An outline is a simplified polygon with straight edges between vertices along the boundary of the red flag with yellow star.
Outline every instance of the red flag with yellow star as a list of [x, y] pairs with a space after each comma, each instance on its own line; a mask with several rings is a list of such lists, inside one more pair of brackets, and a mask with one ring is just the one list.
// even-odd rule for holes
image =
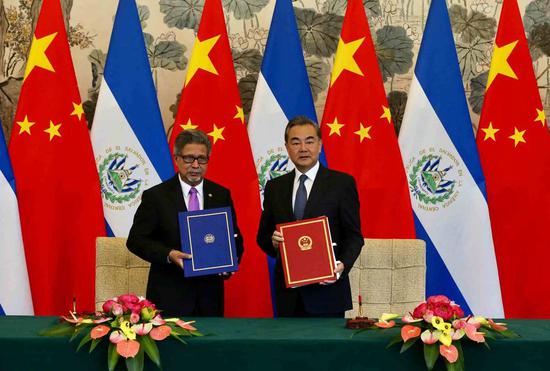
[[264, 254], [255, 244], [261, 209], [258, 180], [247, 132], [228, 39], [223, 11], [220, 0], [206, 0], [197, 36], [190, 60], [177, 114], [170, 140], [170, 148], [172, 148], [176, 137], [182, 130], [197, 128], [207, 133], [213, 145], [212, 153], [206, 177], [230, 189], [235, 208], [240, 229], [244, 239], [245, 249], [238, 273], [225, 283], [225, 316], [234, 317], [261, 317], [272, 316], [267, 265]]
[[537, 318], [550, 318], [550, 296], [540, 294], [547, 292], [550, 285], [550, 275], [541, 273], [550, 257], [550, 193], [548, 189], [550, 182], [550, 135], [541, 101], [519, 10], [515, 0], [504, 0], [496, 38], [481, 117], [477, 135], [477, 143], [487, 185], [487, 195], [505, 313], [506, 317]]
[[73, 297], [78, 311], [94, 311], [95, 263], [95, 238], [105, 234], [99, 181], [69, 48], [61, 8], [58, 0], [48, 0], [43, 3], [30, 49], [9, 146], [17, 188], [21, 220], [21, 224], [35, 313], [39, 315], [58, 315], [73, 309]]
[[365, 237], [374, 238], [415, 238], [413, 216], [404, 168], [370, 32], [367, 18], [361, 0], [349, 0], [336, 54], [321, 126], [324, 146], [329, 167], [351, 174], [356, 180], [360, 199], [362, 232]]

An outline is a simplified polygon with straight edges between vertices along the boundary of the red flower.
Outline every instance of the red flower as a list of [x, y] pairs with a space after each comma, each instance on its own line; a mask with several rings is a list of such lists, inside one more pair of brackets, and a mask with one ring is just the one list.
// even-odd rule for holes
[[109, 299], [111, 300], [108, 300], [103, 304], [102, 309], [105, 313], [110, 313], [113, 305], [117, 303], [115, 300]]
[[415, 318], [423, 318], [424, 315], [427, 309], [427, 304], [428, 303], [424, 302], [420, 304], [414, 309], [412, 316]]
[[430, 296], [427, 300], [427, 304], [430, 305], [435, 305], [433, 306], [440, 304], [449, 304], [450, 306], [451, 302], [449, 298], [448, 298], [444, 295], [433, 295], [435, 296]]
[[453, 307], [454, 314], [456, 318], [462, 318], [464, 317], [464, 313], [460, 306], [455, 304], [455, 305], [451, 306]]
[[449, 303], [439, 302], [441, 303], [434, 304], [434, 307], [433, 312], [435, 316], [439, 316], [440, 317], [444, 320], [446, 321], [452, 318], [454, 314], [454, 310], [453, 309]]

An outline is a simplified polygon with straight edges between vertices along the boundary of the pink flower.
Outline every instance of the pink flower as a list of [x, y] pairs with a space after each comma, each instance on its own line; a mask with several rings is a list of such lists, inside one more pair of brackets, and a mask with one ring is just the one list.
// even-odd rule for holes
[[468, 338], [473, 341], [480, 343], [485, 342], [484, 334], [482, 332], [478, 332], [476, 327], [472, 324], [467, 324], [464, 329], [465, 332]]
[[157, 326], [164, 325], [166, 322], [159, 313], [150, 321], [153, 325]]
[[453, 345], [448, 346], [442, 345], [440, 345], [439, 349], [442, 356], [446, 358], [449, 363], [453, 363], [457, 361], [458, 357], [458, 352], [457, 348]]
[[130, 316], [130, 322], [133, 324], [135, 324], [139, 322], [140, 318], [139, 314], [132, 312]]
[[433, 344], [439, 340], [439, 337], [441, 333], [442, 332], [438, 331], [424, 330], [426, 331], [422, 332], [421, 337], [422, 341], [426, 344]]
[[112, 306], [111, 311], [113, 315], [118, 316], [122, 315], [124, 313], [124, 309], [122, 305], [118, 303], [114, 303]]
[[119, 342], [127, 339], [125, 335], [121, 332], [123, 331], [116, 330], [116, 331], [111, 332], [109, 339], [111, 343], [117, 344]]
[[137, 303], [139, 302], [139, 298], [135, 295], [131, 294], [123, 294], [118, 297], [118, 301], [122, 303], [123, 304], [133, 303]]
[[144, 323], [140, 324], [137, 324], [132, 326], [132, 328], [136, 334], [141, 336], [146, 335], [152, 330], [153, 326], [151, 323], [142, 324]]
[[381, 321], [374, 323], [374, 325], [380, 328], [390, 328], [394, 326], [395, 326], [395, 322], [396, 321], [392, 320], [388, 322], [386, 321]]
[[186, 322], [182, 320], [178, 320], [177, 322], [176, 320], [176, 324], [181, 327], [187, 330], [192, 331], [198, 330], [195, 327], [191, 326], [191, 323], [193, 323], [196, 321], [190, 321]]
[[462, 329], [452, 329], [450, 334], [453, 341], [454, 340], [459, 340], [465, 335], [465, 331]]
[[154, 340], [161, 341], [165, 339], [169, 336], [171, 332], [171, 328], [169, 326], [163, 325], [162, 326], [156, 327], [151, 330], [149, 334], [150, 337]]
[[125, 306], [127, 309], [128, 310], [132, 312], [132, 313], [136, 313], [136, 314], [140, 313], [142, 308], [140, 304], [138, 303], [126, 303]]
[[418, 327], [410, 325], [406, 325], [402, 327], [401, 332], [401, 336], [404, 342], [409, 341], [407, 340], [411, 339], [415, 338], [419, 336], [422, 330]]
[[108, 300], [103, 304], [102, 309], [105, 313], [107, 313], [111, 312], [113, 305], [118, 303], [117, 302], [111, 299], [109, 300]]
[[98, 339], [108, 334], [110, 330], [111, 329], [107, 326], [103, 325], [99, 325], [95, 327], [90, 331], [90, 337], [93, 339]]
[[139, 350], [140, 346], [139, 342], [134, 340], [124, 340], [117, 343], [116, 348], [118, 354], [125, 358], [135, 357], [137, 354]]
[[467, 322], [463, 319], [457, 319], [452, 322], [452, 326], [456, 329], [463, 329], [465, 326], [466, 328]]
[[418, 322], [424, 320], [421, 318], [415, 318], [409, 313], [402, 317], [402, 322], [407, 323], [413, 323]]
[[146, 299], [144, 299], [139, 302], [142, 308], [147, 308], [156, 309], [156, 308], [155, 304]]
[[504, 323], [495, 323], [492, 319], [488, 319], [489, 325], [490, 327], [496, 331], [500, 331], [499, 332], [508, 330]]
[[428, 297], [427, 302], [428, 305], [451, 304], [451, 303], [450, 299], [443, 295], [436, 295]]
[[434, 316], [434, 314], [432, 310], [426, 310], [426, 311], [423, 316], [423, 318], [426, 322], [431, 323]]
[[110, 317], [102, 317], [98, 318], [94, 320], [93, 321], [94, 324], [98, 324], [106, 322], [112, 320], [112, 318]]

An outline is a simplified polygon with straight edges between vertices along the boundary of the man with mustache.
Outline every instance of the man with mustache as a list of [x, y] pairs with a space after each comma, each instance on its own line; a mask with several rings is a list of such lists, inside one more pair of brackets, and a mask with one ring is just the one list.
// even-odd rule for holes
[[[277, 259], [275, 270], [275, 291], [277, 314], [284, 317], [343, 317], [345, 311], [352, 308], [351, 296], [348, 275], [363, 246], [363, 239], [360, 228], [359, 203], [355, 182], [352, 176], [325, 168], [318, 162], [322, 147], [321, 132], [318, 126], [305, 116], [299, 116], [289, 121], [285, 130], [285, 146], [291, 161], [295, 164], [295, 170], [269, 181], [265, 186], [263, 210], [256, 241], [265, 253]], [[337, 262], [336, 271], [338, 279], [296, 288], [286, 289], [278, 246], [283, 240], [281, 233], [275, 230], [277, 224], [320, 216], [328, 217]]]
[[128, 237], [127, 246], [130, 251], [151, 263], [147, 288], [147, 298], [163, 311], [163, 316], [223, 316], [224, 290], [224, 279], [230, 278], [230, 274], [200, 276], [185, 278], [183, 271], [183, 259], [191, 259], [190, 255], [182, 252], [178, 219], [178, 212], [224, 207], [231, 207], [236, 238], [237, 255], [240, 261], [243, 251], [243, 241], [237, 225], [236, 216], [229, 190], [205, 178], [212, 147], [211, 143], [205, 133], [199, 130], [184, 130], [177, 136], [174, 146], [174, 158], [179, 171], [174, 177], [143, 192], [141, 203], [136, 212], [133, 224]]

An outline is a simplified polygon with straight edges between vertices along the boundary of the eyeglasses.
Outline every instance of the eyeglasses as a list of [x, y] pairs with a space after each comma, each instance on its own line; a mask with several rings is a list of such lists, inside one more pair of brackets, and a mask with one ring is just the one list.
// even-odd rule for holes
[[194, 163], [195, 159], [199, 164], [203, 165], [208, 163], [209, 159], [208, 157], [202, 156], [195, 157], [190, 155], [181, 155], [177, 154], [176, 156], [181, 158], [185, 163], [190, 164]]

